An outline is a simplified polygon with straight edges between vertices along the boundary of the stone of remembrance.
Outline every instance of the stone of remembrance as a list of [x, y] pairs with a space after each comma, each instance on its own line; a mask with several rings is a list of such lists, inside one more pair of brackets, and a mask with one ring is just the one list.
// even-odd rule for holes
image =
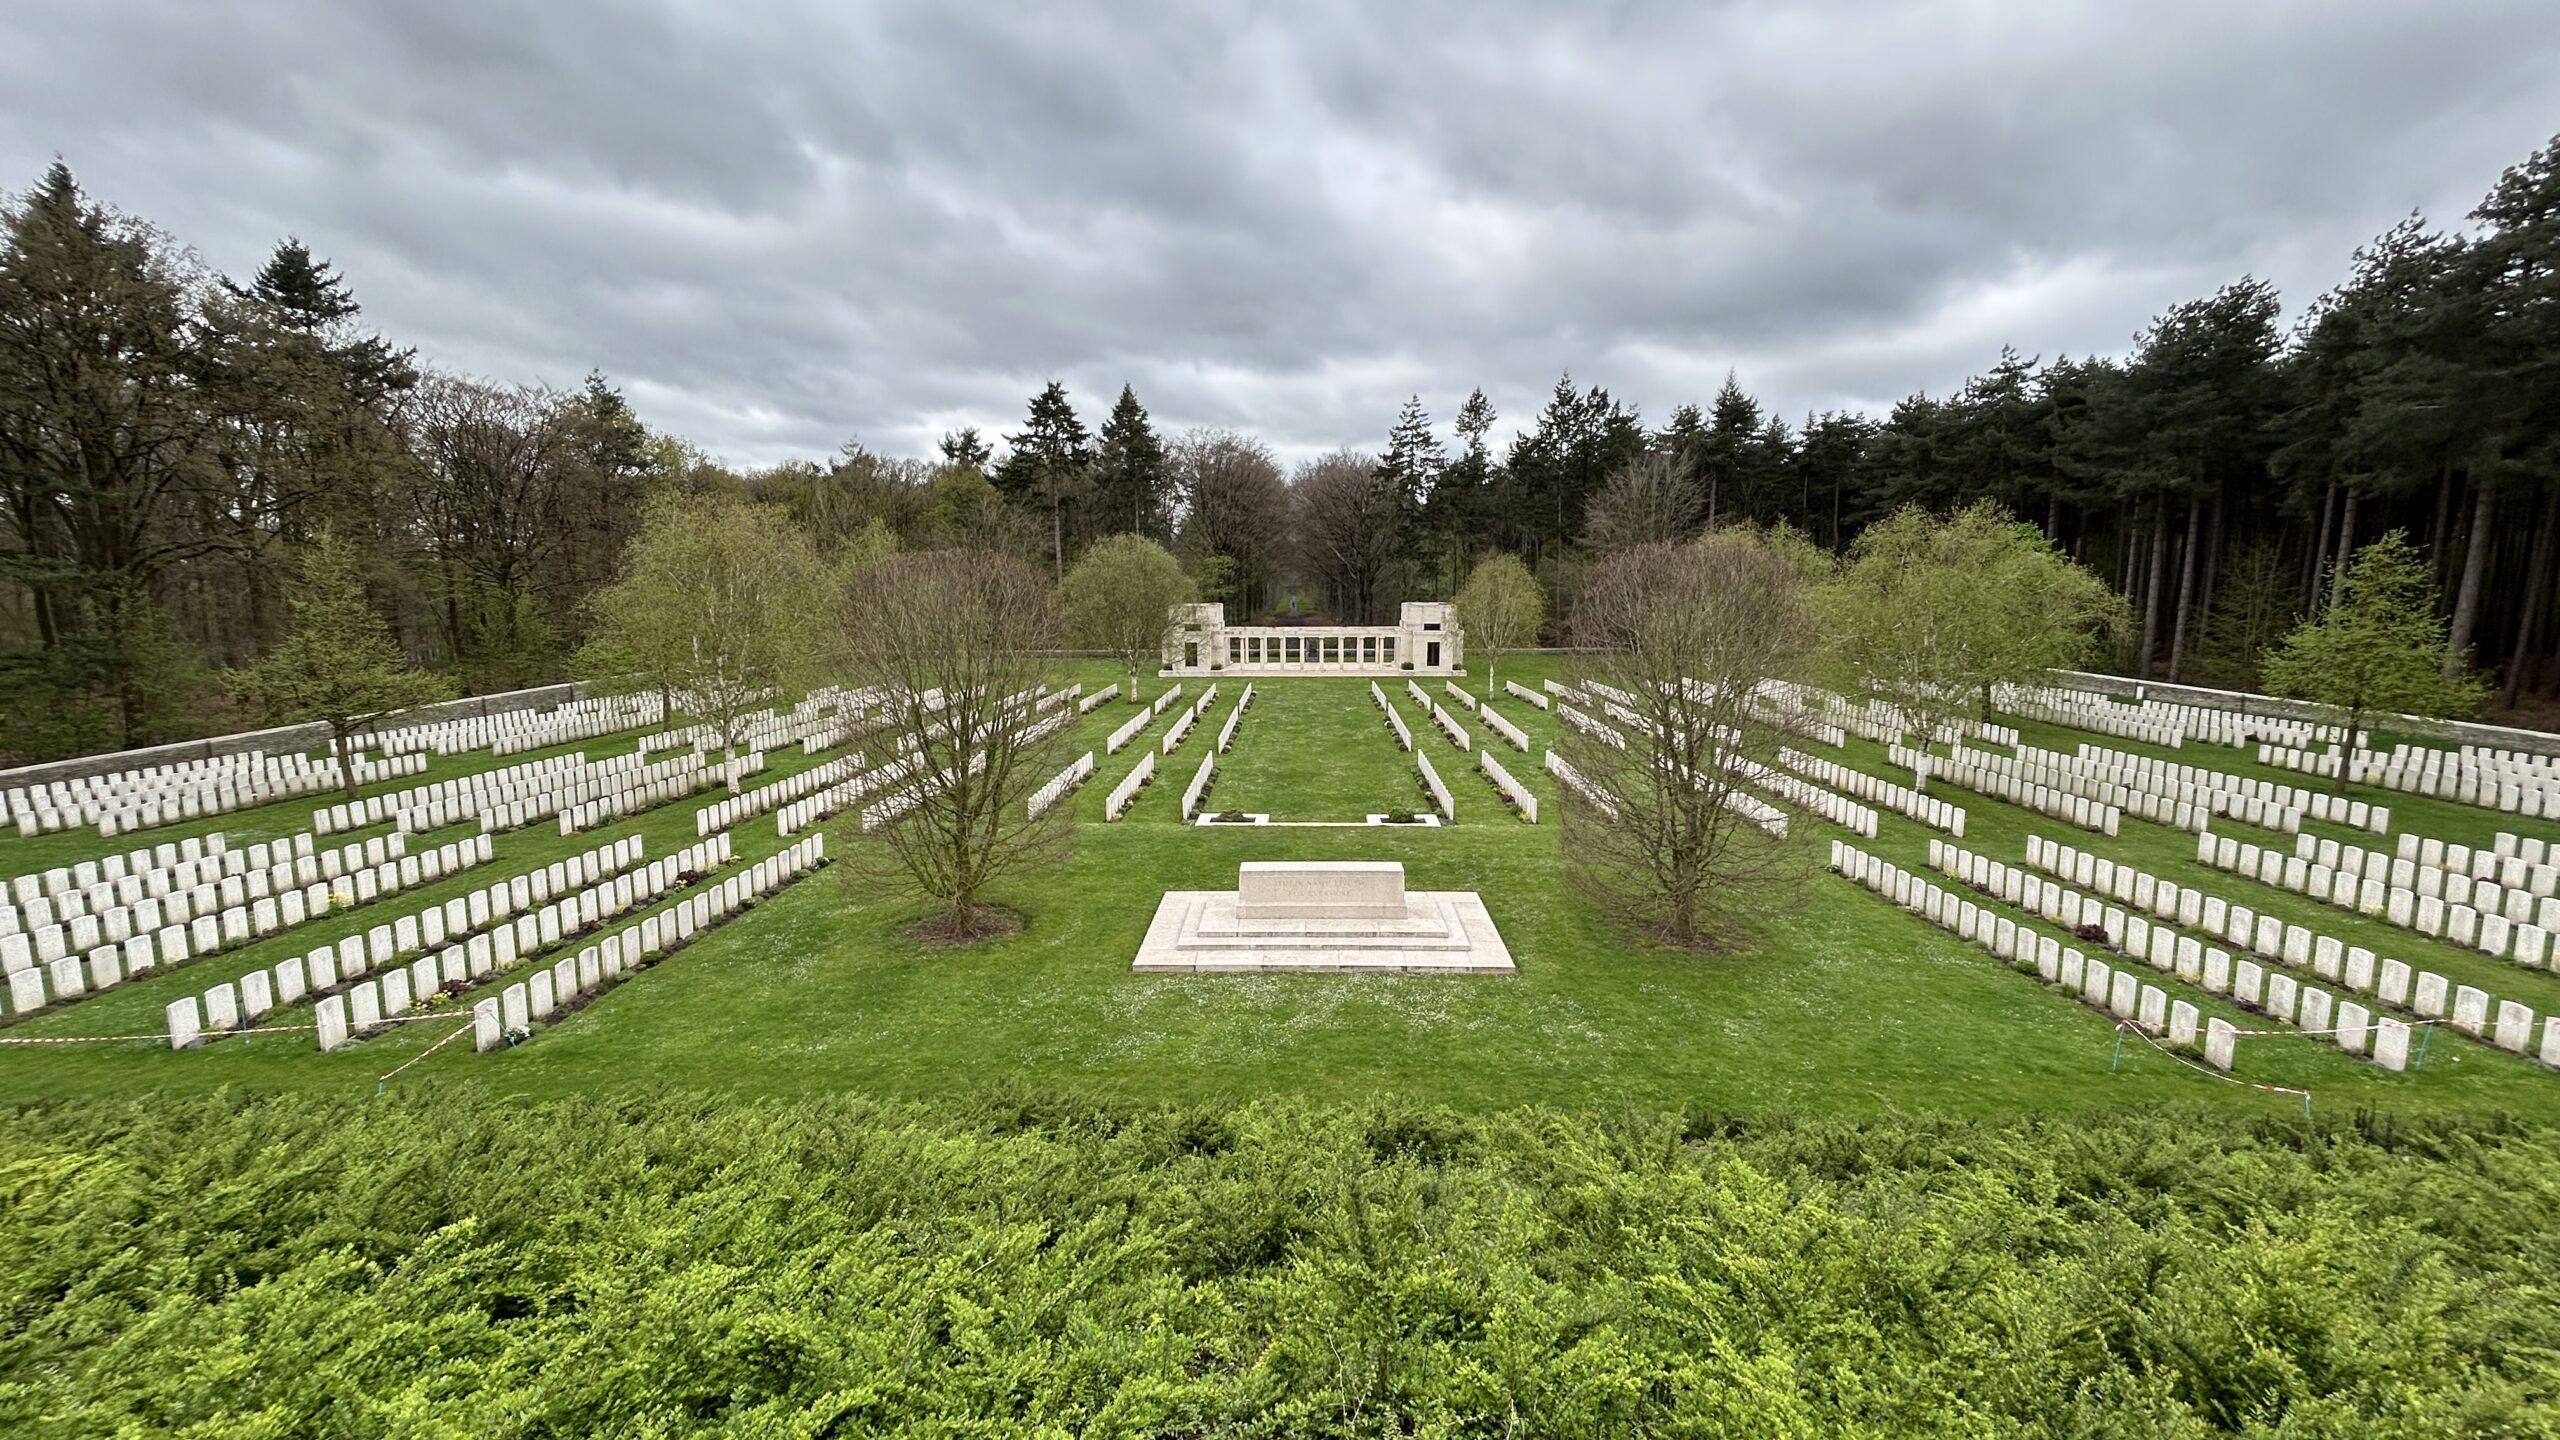
[[1477, 892], [1407, 892], [1401, 863], [1352, 861], [1244, 862], [1234, 892], [1176, 891], [1165, 894], [1132, 968], [1142, 972], [1377, 971], [1479, 973], [1513, 973], [1516, 967]]

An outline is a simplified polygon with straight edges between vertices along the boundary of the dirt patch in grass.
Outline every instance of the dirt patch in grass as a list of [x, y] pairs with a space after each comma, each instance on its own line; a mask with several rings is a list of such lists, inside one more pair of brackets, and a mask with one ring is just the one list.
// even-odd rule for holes
[[999, 907], [981, 905], [962, 916], [939, 914], [910, 927], [903, 932], [904, 938], [934, 945], [965, 946], [1012, 936], [1023, 928], [1023, 920], [1016, 912]]

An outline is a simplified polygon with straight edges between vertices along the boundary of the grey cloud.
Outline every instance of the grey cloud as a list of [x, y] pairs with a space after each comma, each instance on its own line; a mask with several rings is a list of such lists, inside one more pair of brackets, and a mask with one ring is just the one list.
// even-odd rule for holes
[[846, 436], [916, 454], [952, 424], [1011, 429], [1029, 392], [1059, 376], [1095, 420], [1126, 379], [1166, 426], [1226, 424], [1261, 432], [1289, 459], [1378, 439], [1408, 391], [1445, 420], [1473, 385], [1525, 421], [1563, 367], [1661, 415], [1735, 371], [1781, 415], [1950, 388], [2009, 342], [2030, 353], [2120, 351], [2150, 315], [2252, 270], [2276, 280], [2296, 308], [2344, 272], [2348, 249], [2417, 205], [2452, 224], [2502, 168], [2547, 139], [2560, 102], [2560, 14], [2546, 4], [1962, 4], [1216, 7], [708, 6], [578, 3], [32, 3], [0, 14], [0, 183], [22, 184], [60, 152], [102, 198], [158, 221], [236, 274], [289, 231], [339, 262], [382, 327], [443, 365], [499, 378], [572, 383], [592, 367], [616, 377], [651, 421], [743, 463], [825, 453]]

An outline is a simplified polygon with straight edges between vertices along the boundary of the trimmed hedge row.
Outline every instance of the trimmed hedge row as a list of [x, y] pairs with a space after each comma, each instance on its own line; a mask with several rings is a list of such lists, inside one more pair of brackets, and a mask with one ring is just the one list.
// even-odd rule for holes
[[362, 1103], [234, 1096], [21, 1110], [0, 1127], [0, 1431], [13, 1435], [1323, 1435], [2547, 1433], [2560, 1380], [2560, 1136], [2522, 1127], [2247, 1124], [2197, 1113], [2023, 1122], [1762, 1122], [1528, 1111], [1488, 1120], [1423, 1110], [1129, 1108], [1016, 1094], [930, 1108], [849, 1100], [762, 1106], [668, 1094], [532, 1103], [423, 1091]]

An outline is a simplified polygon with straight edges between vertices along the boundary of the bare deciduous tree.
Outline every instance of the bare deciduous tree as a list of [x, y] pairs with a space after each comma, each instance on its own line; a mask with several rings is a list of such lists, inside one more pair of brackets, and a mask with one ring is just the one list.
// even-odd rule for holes
[[1169, 464], [1183, 510], [1178, 549], [1197, 573], [1214, 558], [1226, 560], [1232, 596], [1239, 607], [1247, 610], [1267, 603], [1267, 591], [1281, 568], [1289, 523], [1289, 498], [1282, 474], [1268, 447], [1256, 438], [1231, 430], [1191, 429], [1171, 448]]
[[1704, 492], [1686, 455], [1657, 449], [1635, 457], [1611, 473], [1589, 505], [1584, 541], [1591, 550], [1605, 554], [1648, 543], [1680, 541], [1696, 533], [1705, 509]]
[[864, 797], [846, 826], [847, 874], [930, 898], [941, 910], [921, 931], [936, 939], [970, 940], [1003, 930], [1008, 918], [983, 902], [988, 889], [1011, 872], [1059, 859], [1070, 837], [1069, 806], [1052, 806], [1037, 818], [1028, 814], [1028, 799], [1069, 760], [1058, 708], [1041, 710], [1034, 698], [1056, 675], [1047, 653], [1059, 638], [1055, 601], [1046, 578], [1020, 560], [983, 551], [944, 550], [888, 556], [853, 578], [845, 608], [843, 653], [851, 680], [878, 691], [873, 738], [877, 762], [896, 767], [884, 786]]
[[1720, 532], [1688, 544], [1651, 543], [1622, 551], [1596, 564], [1575, 610], [1573, 682], [1590, 693], [1600, 734], [1568, 723], [1557, 749], [1589, 791], [1564, 786], [1563, 824], [1568, 882], [1613, 917], [1676, 945], [1715, 947], [1731, 939], [1743, 913], [1765, 914], [1801, 893], [1804, 849], [1763, 827], [1773, 811], [1751, 791], [1750, 774], [1771, 763], [1780, 734], [1751, 702], [1758, 686], [1795, 675], [1807, 651], [1813, 621], [1796, 570], [1755, 535]]
[[1337, 617], [1344, 624], [1369, 624], [1377, 619], [1392, 562], [1405, 538], [1397, 491], [1371, 455], [1338, 450], [1304, 463], [1291, 478], [1290, 489], [1302, 562], [1308, 572], [1321, 579], [1333, 595]]

